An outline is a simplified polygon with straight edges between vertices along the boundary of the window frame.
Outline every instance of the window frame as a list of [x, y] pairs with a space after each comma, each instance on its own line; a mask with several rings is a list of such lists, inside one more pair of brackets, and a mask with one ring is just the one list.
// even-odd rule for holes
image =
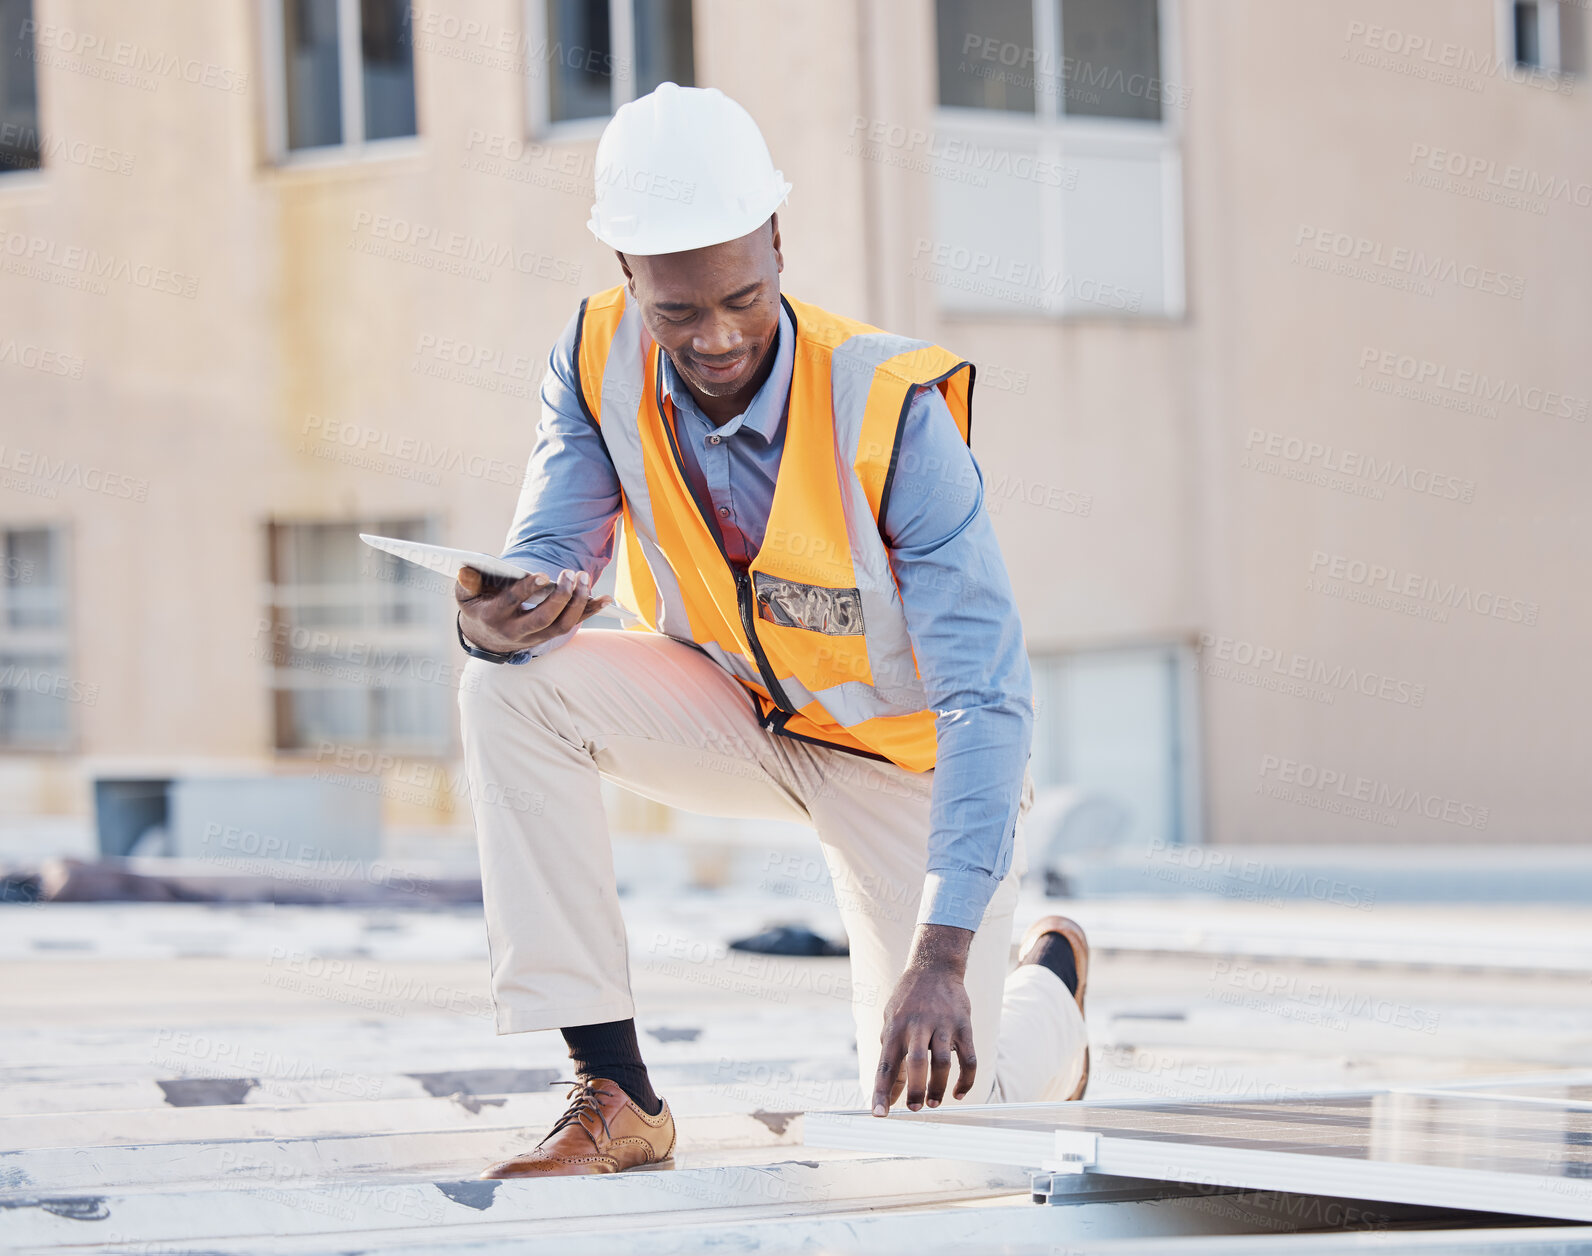
[[1575, 76], [1581, 71], [1565, 66], [1560, 16], [1562, 9], [1562, 0], [1534, 0], [1538, 17], [1538, 39], [1541, 56], [1539, 64], [1520, 61], [1516, 37], [1515, 13], [1520, 0], [1497, 0], [1496, 16], [1498, 53], [1515, 71], [1558, 76]]
[[[548, 0], [524, 0], [523, 9], [527, 33], [526, 46], [529, 52], [541, 54], [527, 64], [525, 102], [528, 138], [553, 141], [597, 139], [619, 107], [635, 99], [636, 68], [634, 0], [608, 0], [611, 50], [615, 71], [611, 78], [610, 107], [607, 114], [597, 117], [557, 121], [551, 119], [552, 74], [548, 61], [552, 48], [548, 33]], [[692, 33], [695, 40], [695, 4], [692, 0]]]
[[[264, 139], [267, 162], [276, 167], [294, 167], [335, 165], [409, 155], [419, 151], [423, 138], [419, 61], [411, 31], [410, 48], [415, 84], [416, 134], [372, 140], [365, 138], [365, 125], [360, 0], [336, 0], [339, 64], [339, 104], [343, 138], [338, 144], [299, 149], [288, 148], [286, 37], [284, 6], [294, 0], [264, 0], [260, 7], [260, 42], [263, 64]], [[410, 20], [407, 4], [405, 22]]]
[[[0, 523], [0, 542], [11, 532], [44, 530], [53, 534], [52, 545], [58, 547], [62, 608], [61, 623], [58, 627], [13, 629], [6, 621], [7, 596], [4, 584], [0, 582], [0, 655], [17, 651], [55, 654], [63, 661], [63, 677], [69, 682], [77, 680], [72, 589], [73, 558], [71, 525], [67, 522], [44, 519]], [[82, 704], [69, 702], [64, 731], [57, 737], [13, 741], [0, 733], [0, 755], [56, 754], [75, 751], [79, 744], [79, 721], [74, 708]], [[5, 546], [0, 544], [0, 561], [6, 561]]]
[[[50, 169], [45, 160], [44, 131], [42, 123], [42, 95], [39, 85], [37, 42], [30, 31], [33, 57], [32, 63], [34, 76], [32, 110], [33, 119], [32, 128], [37, 149], [38, 164], [31, 166], [13, 166], [0, 162], [0, 188], [25, 187], [41, 181]], [[37, 26], [37, 11], [33, 4], [29, 4], [29, 20]], [[0, 55], [4, 55], [4, 45], [0, 42]]]
[[[1183, 125], [1178, 106], [1164, 106], [1159, 120], [1070, 115], [1062, 109], [1061, 73], [1063, 11], [1067, 0], [1032, 0], [1035, 46], [1055, 50], [1056, 73], [1035, 74], [1035, 108], [1032, 113], [939, 104], [936, 83], [935, 130], [996, 145], [1004, 139], [1034, 150], [1036, 158], [1065, 164], [1071, 155], [1159, 157], [1162, 194], [1162, 300], [1155, 307], [1133, 312], [1067, 307], [1058, 299], [1048, 300], [1040, 313], [946, 304], [943, 289], [937, 289], [938, 310], [946, 317], [1066, 321], [1176, 322], [1186, 317], [1186, 269], [1182, 185]], [[1063, 188], [1041, 184], [1041, 266], [1048, 272], [1062, 273], [1066, 255]], [[1159, 78], [1162, 84], [1182, 84], [1181, 0], [1157, 0]]]
[[[355, 532], [379, 532], [399, 520], [399, 513], [389, 512], [381, 518], [342, 519], [313, 516], [269, 517], [262, 531], [265, 565], [260, 604], [271, 634], [261, 660], [267, 705], [271, 754], [284, 759], [299, 759], [319, 753], [315, 744], [288, 744], [281, 697], [291, 692], [356, 690], [366, 695], [365, 734], [337, 739], [342, 744], [422, 759], [447, 758], [458, 750], [456, 722], [446, 714], [430, 735], [417, 740], [371, 736], [374, 691], [402, 686], [327, 678], [314, 670], [276, 662], [278, 625], [319, 631], [297, 622], [294, 614], [305, 606], [347, 605], [361, 608], [361, 623], [327, 629], [333, 636], [380, 648], [390, 655], [401, 651], [418, 658], [446, 659], [462, 667], [445, 604], [438, 604], [433, 590], [411, 600], [420, 609], [440, 605], [435, 618], [425, 616], [405, 625], [381, 625], [374, 617], [387, 600], [378, 595], [379, 581], [365, 577], [363, 562], [356, 581], [332, 584], [276, 582], [278, 531], [299, 527], [345, 527]], [[415, 523], [421, 540], [434, 541], [443, 531], [443, 520], [436, 514], [422, 512], [403, 516], [402, 521]], [[381, 553], [372, 549], [360, 555], [365, 562], [383, 560]], [[438, 682], [421, 680], [422, 693]], [[450, 712], [455, 705], [452, 698], [441, 704]], [[356, 670], [363, 664], [338, 664]]]
[[[1205, 800], [1203, 718], [1204, 697], [1196, 642], [1186, 637], [1154, 637], [1081, 647], [1029, 648], [1036, 702], [1033, 751], [1030, 766], [1038, 788], [1079, 787], [1072, 751], [1082, 734], [1075, 724], [1072, 697], [1076, 664], [1093, 660], [1138, 656], [1164, 672], [1168, 743], [1160, 747], [1168, 794], [1168, 830], [1161, 838], [1170, 846], [1202, 845], [1205, 841]], [[1082, 788], [1100, 789], [1098, 785], [1084, 782]]]

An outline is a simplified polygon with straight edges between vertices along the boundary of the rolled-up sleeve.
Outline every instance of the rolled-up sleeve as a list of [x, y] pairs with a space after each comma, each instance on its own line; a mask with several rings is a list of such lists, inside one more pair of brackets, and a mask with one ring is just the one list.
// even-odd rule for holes
[[[596, 423], [587, 415], [581, 401], [574, 365], [574, 349], [579, 315], [572, 319], [552, 351], [541, 391], [541, 415], [503, 557], [527, 569], [554, 577], [562, 570], [585, 571], [595, 583], [612, 558], [616, 525], [621, 506], [621, 485]], [[534, 650], [536, 656], [544, 655], [567, 641], [579, 628]]]
[[932, 791], [928, 867], [918, 921], [976, 930], [998, 885], [1009, 871], [1033, 727], [1033, 689], [1026, 647], [1011, 585], [984, 501], [981, 474], [938, 389], [921, 389], [908, 410], [883, 527], [930, 710], [936, 711], [937, 759]]

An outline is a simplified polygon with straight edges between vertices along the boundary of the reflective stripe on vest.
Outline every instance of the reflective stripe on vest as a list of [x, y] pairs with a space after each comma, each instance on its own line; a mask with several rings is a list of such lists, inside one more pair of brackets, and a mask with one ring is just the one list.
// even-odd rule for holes
[[623, 495], [617, 597], [648, 629], [697, 644], [750, 691], [767, 728], [884, 758], [917, 772], [935, 765], [935, 733], [879, 521], [888, 505], [905, 413], [917, 387], [939, 385], [964, 439], [968, 438], [973, 367], [941, 348], [884, 332], [797, 301], [784, 300], [797, 334], [784, 446], [763, 545], [747, 569], [739, 570], [726, 559], [708, 503], [696, 501], [680, 465], [673, 405], [662, 387], [661, 355], [623, 286], [588, 298], [579, 318], [576, 358], [583, 404], [599, 428], [621, 483]]

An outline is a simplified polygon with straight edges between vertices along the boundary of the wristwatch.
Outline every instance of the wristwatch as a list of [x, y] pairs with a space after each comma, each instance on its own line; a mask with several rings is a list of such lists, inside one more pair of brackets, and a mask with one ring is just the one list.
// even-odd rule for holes
[[528, 649], [507, 653], [496, 653], [480, 648], [469, 641], [465, 636], [462, 629], [462, 610], [456, 616], [456, 626], [459, 643], [463, 650], [472, 657], [499, 664], [519, 664], [528, 661], [532, 656], [532, 652]]

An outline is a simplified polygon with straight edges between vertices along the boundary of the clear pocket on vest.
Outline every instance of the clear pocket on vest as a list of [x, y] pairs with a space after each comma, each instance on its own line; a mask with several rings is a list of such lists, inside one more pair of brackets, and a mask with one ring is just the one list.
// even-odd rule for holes
[[757, 614], [760, 619], [782, 626], [807, 630], [827, 635], [850, 636], [864, 634], [862, 599], [857, 588], [841, 589], [809, 585], [783, 579], [760, 572], [752, 572]]

